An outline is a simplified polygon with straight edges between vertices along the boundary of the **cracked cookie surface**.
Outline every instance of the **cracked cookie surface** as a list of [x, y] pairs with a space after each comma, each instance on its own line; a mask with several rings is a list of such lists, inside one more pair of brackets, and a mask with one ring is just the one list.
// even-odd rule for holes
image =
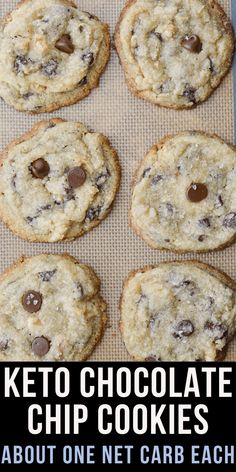
[[134, 94], [158, 105], [177, 109], [190, 108], [206, 100], [220, 83], [231, 65], [234, 48], [234, 34], [230, 22], [222, 9], [215, 0], [159, 0], [129, 0], [123, 10], [116, 31], [116, 47], [121, 60], [129, 87]]
[[229, 277], [210, 266], [195, 261], [187, 262], [173, 262], [161, 264], [154, 268], [147, 268], [130, 274], [129, 278], [125, 281], [121, 303], [121, 329], [126, 348], [134, 359], [140, 361], [214, 361], [224, 358], [228, 343], [234, 336], [236, 328], [236, 307], [235, 296], [236, 285]]
[[70, 240], [82, 235], [96, 226], [106, 217], [110, 210], [120, 183], [120, 169], [116, 152], [110, 145], [108, 140], [101, 134], [89, 131], [84, 125], [74, 122], [68, 122], [58, 119], [37, 123], [31, 131], [8, 146], [1, 156], [0, 179], [0, 215], [5, 223], [17, 234], [25, 239], [37, 242], [53, 242], [66, 239]]
[[86, 359], [94, 348], [101, 336], [106, 319], [106, 305], [99, 294], [100, 282], [91, 268], [80, 263], [68, 255], [41, 255], [19, 260], [2, 274], [0, 280], [0, 361], [80, 361]]
[[142, 162], [136, 175], [131, 204], [131, 223], [136, 232], [153, 248], [170, 250], [178, 252], [185, 252], [189, 251], [202, 252], [224, 248], [234, 242], [236, 235], [236, 149], [214, 135], [189, 131], [165, 138], [158, 144], [152, 148]]
[[38, 113], [52, 111], [66, 105], [73, 104], [88, 95], [93, 88], [97, 86], [100, 77], [109, 59], [110, 41], [108, 26], [100, 22], [99, 19], [89, 13], [80, 11], [74, 3], [66, 0], [24, 0], [18, 4], [17, 8], [2, 21], [0, 27], [0, 96], [10, 105], [21, 111]]

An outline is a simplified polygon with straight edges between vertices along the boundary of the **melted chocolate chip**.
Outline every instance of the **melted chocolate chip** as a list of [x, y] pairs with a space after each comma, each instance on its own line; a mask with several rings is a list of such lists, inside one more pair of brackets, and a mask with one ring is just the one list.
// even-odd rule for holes
[[0, 351], [2, 352], [7, 350], [8, 346], [8, 340], [4, 339], [1, 339], [0, 342]]
[[210, 228], [211, 226], [210, 220], [209, 218], [206, 218], [199, 220], [199, 225], [204, 228]]
[[236, 213], [233, 213], [233, 212], [229, 214], [224, 218], [223, 225], [225, 228], [234, 229], [236, 229]]
[[157, 175], [153, 177], [151, 183], [152, 181], [152, 185], [156, 185], [161, 181], [163, 180], [163, 176], [161, 175]]
[[50, 59], [47, 63], [42, 66], [42, 73], [47, 76], [50, 77], [56, 76], [57, 73], [58, 63], [55, 59]]
[[21, 55], [17, 55], [15, 59], [14, 66], [14, 67], [16, 74], [18, 74], [24, 71], [24, 66], [28, 64], [28, 60], [25, 56]]
[[181, 41], [181, 46], [193, 53], [200, 53], [202, 49], [202, 44], [200, 39], [198, 35], [193, 34], [189, 36], [189, 35], [184, 36]]
[[50, 343], [48, 339], [43, 336], [39, 337], [37, 337], [33, 340], [32, 345], [32, 350], [34, 354], [40, 357], [41, 357], [45, 356], [48, 352], [50, 348]]
[[110, 173], [108, 169], [105, 169], [105, 171], [100, 173], [95, 179], [95, 181], [96, 185], [99, 190], [103, 188], [103, 187], [110, 175]]
[[22, 95], [22, 96], [24, 100], [27, 100], [35, 94], [31, 92], [28, 92]]
[[100, 215], [102, 208], [102, 206], [97, 206], [99, 207], [93, 207], [89, 208], [87, 212], [86, 211], [86, 216], [85, 220], [93, 221], [94, 219], [98, 218], [99, 214]]
[[16, 173], [14, 173], [11, 180], [11, 184], [14, 190], [15, 188], [16, 190], [16, 177], [17, 177]]
[[216, 199], [215, 207], [218, 208], [222, 207], [224, 203], [222, 198], [221, 195], [218, 195]]
[[42, 158], [40, 158], [36, 160], [30, 165], [30, 170], [32, 174], [35, 178], [42, 179], [46, 177], [49, 173], [50, 169], [49, 164]]
[[78, 298], [81, 299], [84, 297], [84, 290], [82, 285], [80, 284], [82, 283], [78, 283], [77, 286]]
[[150, 166], [149, 168], [147, 168], [143, 171], [142, 178], [144, 178], [148, 176], [151, 170]]
[[85, 170], [81, 167], [77, 166], [79, 167], [75, 167], [69, 170], [68, 175], [68, 182], [71, 188], [75, 189], [81, 187], [84, 183], [86, 180], [86, 174]]
[[159, 39], [160, 42], [163, 42], [163, 38], [161, 34], [162, 33], [157, 32], [154, 30], [150, 32], [150, 36], [154, 36]]
[[85, 76], [78, 84], [78, 86], [83, 86], [87, 85], [87, 77]]
[[91, 66], [94, 62], [94, 54], [91, 52], [87, 52], [82, 55], [82, 59], [84, 63], [85, 62], [88, 66]]
[[175, 328], [174, 333], [173, 331], [173, 336], [176, 338], [188, 337], [188, 336], [192, 335], [194, 331], [194, 327], [191, 321], [189, 320], [184, 320], [180, 322], [179, 322]]
[[211, 73], [214, 73], [215, 72], [215, 68], [213, 62], [211, 58], [207, 58], [209, 59], [209, 64], [210, 64], [209, 68]]
[[161, 360], [159, 359], [155, 356], [154, 355], [152, 356], [146, 357], [145, 360], [147, 362], [157, 362]]
[[59, 38], [55, 44], [55, 47], [62, 52], [69, 54], [71, 54], [74, 52], [74, 48], [75, 49], [70, 36], [69, 34], [64, 34]]
[[205, 240], [205, 236], [204, 235], [200, 235], [198, 239], [199, 242], [203, 242]]
[[79, 31], [82, 33], [84, 30], [84, 26], [82, 25], [79, 26]]
[[196, 89], [190, 86], [191, 85], [186, 85], [185, 89], [183, 93], [183, 96], [187, 98], [189, 102], [194, 102], [192, 103], [196, 104]]
[[208, 194], [208, 190], [205, 184], [199, 183], [192, 183], [187, 192], [187, 196], [189, 200], [190, 201], [194, 203], [198, 203], [207, 198]]
[[204, 329], [210, 332], [214, 339], [214, 341], [220, 340], [228, 336], [228, 330], [226, 326], [222, 323], [215, 323], [211, 321], [207, 321], [204, 326]]
[[39, 311], [41, 307], [42, 303], [42, 296], [40, 293], [33, 290], [30, 290], [23, 295], [22, 299], [22, 303], [23, 307], [27, 312], [31, 313], [35, 313]]
[[55, 270], [47, 271], [39, 272], [38, 275], [44, 283], [45, 282], [49, 282], [55, 274], [57, 271], [57, 269], [53, 269]]

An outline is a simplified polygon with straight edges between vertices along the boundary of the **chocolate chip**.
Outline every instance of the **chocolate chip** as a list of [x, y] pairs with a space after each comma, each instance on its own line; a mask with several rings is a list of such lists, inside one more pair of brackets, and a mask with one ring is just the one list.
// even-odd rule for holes
[[163, 176], [161, 175], [157, 175], [153, 177], [151, 183], [152, 181], [152, 185], [156, 185], [161, 181], [163, 180]]
[[161, 34], [162, 33], [157, 32], [154, 30], [150, 32], [150, 36], [154, 36], [159, 39], [160, 42], [163, 42], [163, 38]]
[[191, 321], [189, 320], [184, 320], [180, 322], [179, 322], [174, 331], [173, 334], [174, 337], [177, 338], [187, 337], [193, 334], [194, 330], [194, 327]]
[[213, 62], [211, 58], [208, 58], [209, 60], [210, 65], [209, 68], [211, 72], [211, 73], [215, 73], [215, 68]]
[[7, 350], [8, 346], [8, 340], [4, 339], [3, 339], [1, 340], [0, 341], [0, 351], [2, 352], [6, 350]]
[[40, 357], [41, 357], [45, 356], [48, 352], [50, 348], [50, 343], [46, 337], [42, 336], [41, 337], [37, 337], [33, 340], [32, 345], [32, 350], [34, 354]]
[[49, 77], [57, 76], [55, 75], [57, 74], [58, 62], [54, 59], [50, 59], [46, 64], [42, 65], [42, 70], [43, 74]]
[[31, 92], [28, 92], [22, 95], [23, 99], [27, 100], [35, 94]]
[[190, 201], [194, 203], [198, 203], [207, 198], [208, 194], [208, 190], [205, 184], [199, 183], [192, 183], [187, 192], [187, 196]]
[[91, 19], [96, 20], [97, 19], [95, 15], [93, 15], [88, 12], [84, 11], [83, 13], [87, 15], [89, 19]]
[[224, 203], [223, 204], [223, 200], [221, 196], [222, 195], [217, 195], [215, 206], [217, 208], [218, 208], [222, 207]]
[[82, 25], [79, 26], [79, 31], [82, 33], [84, 30], [84, 26]]
[[55, 270], [47, 271], [39, 272], [38, 275], [44, 283], [45, 282], [49, 282], [55, 274], [57, 271], [57, 269], [53, 269]]
[[42, 296], [40, 293], [33, 290], [30, 290], [23, 295], [22, 300], [22, 304], [25, 310], [30, 313], [35, 313], [39, 311], [41, 307], [42, 303]]
[[50, 129], [56, 127], [56, 123], [55, 122], [51, 122], [47, 125], [46, 129]]
[[149, 168], [147, 168], [143, 171], [142, 178], [144, 178], [148, 176], [151, 170], [150, 166]]
[[11, 184], [14, 190], [15, 188], [16, 190], [16, 177], [17, 177], [16, 173], [14, 173], [11, 180]]
[[196, 89], [190, 86], [191, 85], [186, 85], [185, 89], [183, 93], [183, 96], [187, 98], [189, 102], [193, 102], [195, 105], [196, 101], [196, 97], [195, 92], [196, 94]]
[[97, 187], [99, 190], [103, 187], [110, 175], [110, 173], [108, 169], [105, 169], [103, 173], [102, 171], [95, 179], [95, 182]]
[[87, 85], [87, 77], [85, 76], [78, 84], [78, 86], [82, 86]]
[[82, 58], [83, 62], [84, 62], [89, 66], [91, 66], [93, 64], [94, 60], [94, 54], [91, 52], [86, 52], [88, 53], [84, 53], [82, 56]]
[[207, 321], [204, 326], [204, 329], [210, 332], [210, 334], [214, 337], [214, 341], [220, 340], [228, 336], [228, 330], [226, 326], [222, 323], [215, 323], [211, 321]]
[[84, 290], [82, 285], [80, 284], [82, 283], [78, 283], [77, 286], [78, 298], [81, 299], [84, 297]]
[[146, 362], [156, 362], [161, 360], [159, 359], [155, 356], [153, 355], [154, 356], [150, 356], [146, 358], [145, 359]]
[[86, 216], [85, 220], [93, 221], [94, 219], [98, 218], [99, 214], [100, 215], [102, 207], [100, 206], [96, 207], [93, 207], [89, 208], [87, 212], [86, 211]]
[[189, 36], [189, 35], [184, 36], [181, 41], [181, 46], [193, 53], [200, 53], [202, 49], [202, 44], [200, 39], [198, 35], [193, 34]]
[[35, 178], [42, 179], [48, 175], [50, 170], [49, 164], [42, 158], [40, 158], [36, 160], [30, 165], [30, 170], [32, 174]]
[[15, 72], [18, 74], [24, 71], [24, 66], [28, 64], [28, 60], [25, 56], [21, 55], [17, 55], [15, 59], [14, 66]]
[[85, 170], [81, 167], [77, 166], [79, 167], [75, 167], [69, 170], [68, 175], [68, 182], [71, 188], [72, 187], [74, 189], [78, 188], [82, 186], [86, 180], [86, 174]]
[[206, 218], [199, 220], [199, 225], [204, 228], [208, 228], [212, 226], [211, 225], [209, 218]]
[[200, 235], [198, 239], [199, 242], [203, 242], [205, 240], [205, 236], [204, 235]]
[[63, 52], [68, 54], [72, 54], [74, 52], [74, 48], [75, 49], [70, 36], [69, 34], [64, 34], [59, 38], [55, 44], [55, 47], [59, 50]]
[[225, 228], [234, 229], [236, 229], [236, 213], [233, 213], [233, 212], [229, 214], [224, 218], [223, 225]]

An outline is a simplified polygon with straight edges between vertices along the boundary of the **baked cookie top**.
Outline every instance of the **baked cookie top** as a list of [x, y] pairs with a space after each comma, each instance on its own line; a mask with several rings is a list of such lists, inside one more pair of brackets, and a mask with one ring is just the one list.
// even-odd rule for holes
[[218, 137], [199, 132], [193, 132], [189, 131], [165, 138], [158, 144], [152, 148], [142, 162], [137, 172], [132, 196], [131, 213], [131, 224], [138, 234], [151, 246], [158, 249], [166, 249], [178, 252], [192, 251], [201, 252], [220, 249], [229, 245], [235, 240], [236, 234], [236, 149], [226, 143]]
[[119, 186], [120, 176], [120, 169], [116, 153], [103, 135], [89, 131], [84, 125], [74, 122], [68, 122], [58, 119], [37, 123], [31, 131], [8, 146], [2, 154], [0, 172], [0, 215], [5, 223], [16, 233], [23, 238], [31, 241], [52, 242], [78, 237], [96, 226], [109, 212]]
[[154, 268], [144, 269], [131, 274], [125, 283], [121, 303], [121, 330], [126, 347], [131, 356], [140, 361], [146, 360], [179, 361], [213, 361], [223, 357], [226, 353], [226, 347], [229, 340], [233, 337], [236, 327], [235, 283], [225, 275], [207, 265], [196, 262], [171, 262], [161, 264]]
[[72, 1], [62, 0], [24, 0], [17, 5], [16, 9], [3, 20], [0, 27], [0, 96], [9, 104], [19, 110], [37, 113], [56, 110], [62, 106], [72, 104], [88, 95], [92, 89], [98, 85], [98, 80], [108, 61], [109, 57], [110, 42], [108, 26], [102, 23], [94, 16], [89, 13], [80, 11]]
[[129, 0], [125, 6], [117, 26], [116, 35], [116, 45], [126, 76], [127, 81], [132, 91], [140, 97], [162, 106], [181, 109], [190, 108], [207, 99], [219, 84], [231, 65], [234, 48], [234, 36], [231, 24], [221, 7], [215, 0]]
[[22, 259], [3, 273], [0, 279], [0, 361], [77, 361], [84, 360], [91, 353], [101, 336], [106, 318], [106, 305], [99, 294], [100, 283], [92, 269], [80, 263], [68, 255], [41, 255], [30, 258]]

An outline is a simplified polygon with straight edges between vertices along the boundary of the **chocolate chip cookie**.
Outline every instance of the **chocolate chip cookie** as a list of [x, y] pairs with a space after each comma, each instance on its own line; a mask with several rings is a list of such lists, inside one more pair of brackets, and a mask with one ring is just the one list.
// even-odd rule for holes
[[156, 267], [143, 269], [130, 274], [125, 283], [121, 303], [121, 326], [122, 334], [127, 350], [134, 359], [140, 361], [210, 361], [221, 360], [225, 357], [228, 343], [233, 338], [236, 328], [236, 284], [229, 277], [210, 266], [196, 261], [162, 263]]
[[89, 131], [84, 125], [74, 122], [67, 122], [60, 119], [38, 122], [31, 131], [8, 146], [0, 157], [0, 215], [3, 220], [16, 234], [29, 241], [42, 242], [51, 242], [74, 239], [95, 227], [106, 217], [110, 210], [120, 183], [120, 169], [117, 154], [103, 135]]
[[190, 108], [206, 100], [218, 86], [231, 66], [234, 47], [234, 35], [232, 27], [225, 13], [215, 0], [142, 0], [128, 0], [121, 14], [116, 31], [116, 47], [123, 66], [128, 84], [132, 92], [139, 97], [161, 106], [179, 109]]
[[106, 321], [106, 305], [99, 294], [100, 282], [91, 268], [81, 264], [73, 258], [67, 255], [44, 255], [27, 258], [22, 258], [2, 274], [0, 281], [0, 361], [80, 361], [86, 359], [92, 351], [100, 338]]
[[24, 0], [17, 5], [16, 9], [3, 20], [0, 26], [0, 96], [10, 105], [21, 111], [37, 113], [53, 111], [63, 106], [72, 104], [84, 98], [98, 85], [99, 79], [109, 59], [110, 43], [109, 30], [107, 25], [102, 23], [92, 14], [80, 11], [72, 1], [64, 0]]
[[223, 248], [233, 243], [236, 237], [236, 148], [227, 144], [216, 135], [209, 135], [200, 132], [188, 131], [164, 139], [152, 148], [142, 162], [137, 172], [132, 196], [131, 213], [131, 224], [137, 233], [153, 248], [170, 250], [177, 252], [204, 252]]

